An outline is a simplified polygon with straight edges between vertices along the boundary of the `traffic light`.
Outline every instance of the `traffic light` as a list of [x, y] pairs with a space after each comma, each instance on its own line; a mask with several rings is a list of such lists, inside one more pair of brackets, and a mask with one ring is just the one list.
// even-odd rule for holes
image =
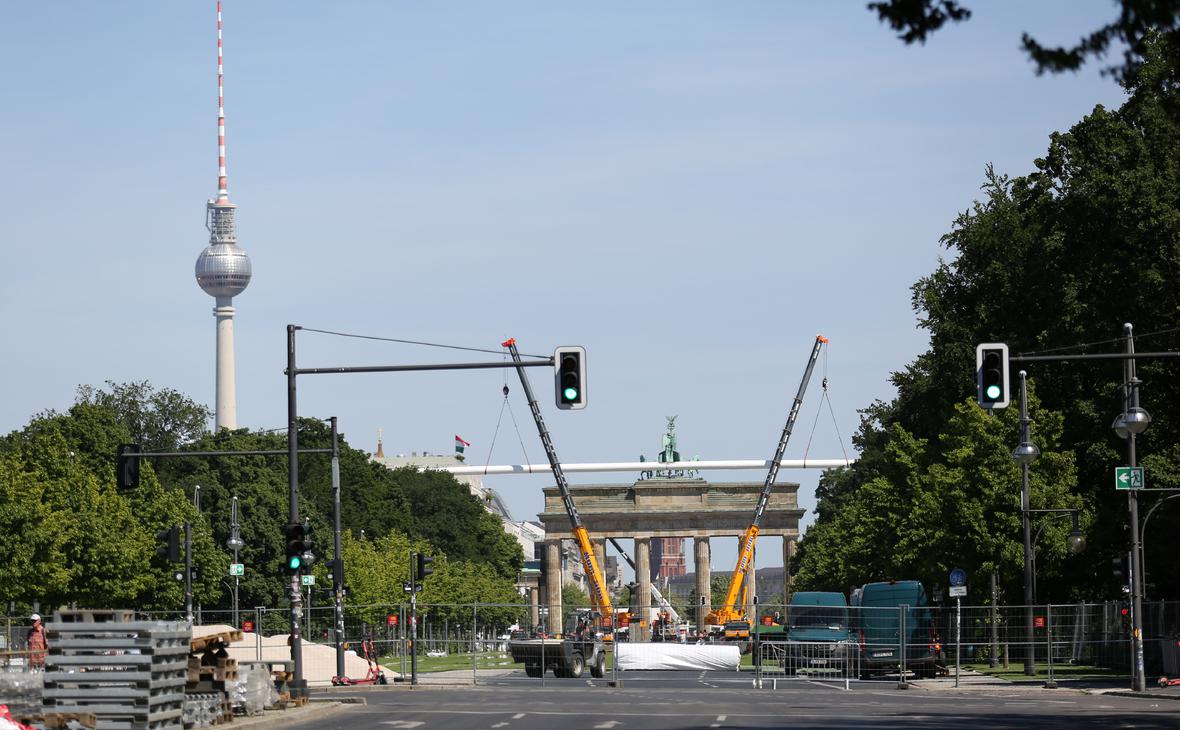
[[139, 484], [139, 458], [126, 456], [130, 454], [138, 454], [143, 451], [138, 444], [123, 444], [118, 447], [116, 455], [116, 476], [117, 490], [121, 492], [137, 488]]
[[586, 353], [584, 348], [579, 346], [557, 347], [554, 353], [556, 404], [560, 410], [581, 409], [586, 408]]
[[313, 551], [312, 531], [310, 523], [304, 521], [303, 528], [302, 544], [303, 550], [301, 555], [302, 561], [302, 567], [306, 569], [315, 561], [316, 557]]
[[977, 346], [977, 368], [976, 372], [977, 382], [977, 401], [981, 407], [992, 409], [1006, 408], [1010, 402], [1009, 355], [1007, 344], [1002, 343], [985, 343]]
[[157, 533], [157, 539], [160, 544], [157, 548], [157, 555], [165, 558], [170, 562], [176, 563], [181, 561], [180, 548], [180, 527], [174, 526]]
[[1112, 559], [1112, 571], [1114, 576], [1119, 582], [1125, 592], [1129, 592], [1129, 585], [1131, 581], [1130, 559], [1130, 555], [1123, 555]]
[[303, 564], [304, 560], [306, 529], [304, 525], [299, 523], [288, 523], [283, 528], [285, 539], [285, 555], [284, 570], [291, 575], [298, 572]]
[[419, 552], [417, 555], [417, 566], [416, 581], [420, 581], [434, 572], [431, 566], [434, 562], [434, 558]]

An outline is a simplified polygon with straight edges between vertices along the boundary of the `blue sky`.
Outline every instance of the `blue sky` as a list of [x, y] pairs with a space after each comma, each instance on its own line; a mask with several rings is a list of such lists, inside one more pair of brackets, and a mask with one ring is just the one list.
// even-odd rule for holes
[[[285, 325], [495, 349], [512, 335], [525, 353], [548, 354], [556, 345], [581, 344], [589, 350], [589, 409], [557, 413], [544, 371], [530, 371], [560, 455], [569, 462], [631, 460], [658, 451], [665, 417], [676, 414], [682, 454], [712, 459], [770, 457], [816, 333], [832, 338], [787, 456], [801, 456], [819, 403], [819, 377], [825, 373], [845, 449], [862, 407], [893, 394], [888, 378], [927, 346], [910, 306], [910, 285], [936, 267], [950, 223], [977, 198], [987, 163], [1010, 175], [1026, 174], [1054, 131], [1066, 129], [1096, 105], [1119, 106], [1122, 90], [1092, 67], [1074, 75], [1037, 77], [1017, 45], [1023, 30], [1046, 42], [1068, 43], [1115, 16], [1111, 1], [976, 2], [971, 22], [943, 29], [925, 46], [906, 47], [859, 2], [431, 3], [228, 2], [224, 10], [228, 175], [240, 240], [253, 260], [255, 279], [235, 302], [239, 425], [256, 429], [285, 425]], [[203, 204], [217, 189], [215, 3], [44, 3], [6, 6], [7, 113], [0, 115], [9, 172], [0, 181], [8, 275], [0, 294], [8, 356], [0, 362], [3, 430], [20, 429], [38, 410], [69, 407], [77, 384], [146, 379], [213, 404], [214, 302], [195, 285], [192, 266], [207, 240]], [[381, 427], [387, 453], [450, 452], [456, 432], [471, 442], [469, 463], [525, 461], [508, 416], [491, 452], [504, 372], [302, 377], [300, 415], [337, 417], [351, 445], [372, 450]], [[469, 360], [478, 355], [305, 334], [298, 340], [303, 367]], [[540, 510], [541, 478], [489, 478], [520, 519]], [[510, 379], [512, 405], [531, 461], [545, 460], [516, 380]], [[813, 434], [812, 457], [839, 457], [839, 440], [826, 414]], [[817, 472], [783, 471], [779, 480], [800, 481], [802, 506], [812, 508]], [[762, 481], [763, 473], [713, 473], [708, 478]], [[627, 475], [574, 475], [573, 482], [623, 481]], [[715, 566], [726, 569], [735, 549], [717, 544]], [[759, 563], [777, 564], [778, 546], [761, 553]]]

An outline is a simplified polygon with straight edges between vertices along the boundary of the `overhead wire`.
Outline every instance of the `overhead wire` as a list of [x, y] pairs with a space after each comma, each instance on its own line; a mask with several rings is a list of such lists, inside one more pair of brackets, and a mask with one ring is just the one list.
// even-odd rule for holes
[[[318, 333], [342, 337], [409, 344], [448, 349], [495, 354], [502, 354], [502, 350], [451, 345], [421, 341], [341, 332], [305, 327], [301, 327], [302, 331]], [[545, 359], [551, 357], [547, 355], [525, 355], [529, 357]]]

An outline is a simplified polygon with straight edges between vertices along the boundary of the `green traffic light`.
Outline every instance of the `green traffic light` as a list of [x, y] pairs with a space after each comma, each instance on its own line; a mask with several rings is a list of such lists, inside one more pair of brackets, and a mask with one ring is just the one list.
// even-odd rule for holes
[[997, 400], [1001, 395], [1001, 389], [999, 385], [993, 384], [987, 387], [985, 392], [988, 398], [993, 400]]
[[568, 387], [564, 389], [563, 394], [564, 398], [569, 401], [575, 401], [578, 397], [578, 390], [572, 387]]
[[288, 565], [289, 569], [293, 570], [297, 570], [301, 565], [301, 558], [298, 556], [291, 556], [288, 561]]

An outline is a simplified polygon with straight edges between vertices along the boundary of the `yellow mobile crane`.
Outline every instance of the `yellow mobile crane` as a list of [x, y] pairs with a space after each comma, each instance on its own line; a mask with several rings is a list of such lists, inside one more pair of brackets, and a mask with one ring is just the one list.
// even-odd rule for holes
[[[552, 668], [556, 676], [578, 678], [588, 666], [593, 677], [602, 678], [605, 674], [605, 648], [595, 629], [601, 628], [607, 641], [612, 638], [613, 608], [592, 542], [573, 502], [565, 476], [526, 375], [514, 339], [510, 338], [501, 344], [509, 350], [513, 359], [564, 505], [571, 522], [573, 536], [578, 545], [584, 572], [588, 579], [593, 612], [598, 615], [594, 626], [567, 626], [563, 636], [559, 635], [559, 641], [531, 639], [509, 641], [509, 649], [514, 661], [524, 663], [527, 676], [541, 677], [547, 668]], [[560, 621], [560, 617], [551, 617], [549, 622]]]
[[803, 398], [821, 349], [829, 340], [821, 335], [817, 335], [801, 382], [790, 410], [788, 418], [773, 458], [750, 525], [741, 538], [736, 566], [731, 578], [724, 603], [705, 616], [706, 625], [726, 627], [724, 632], [727, 638], [749, 638], [751, 622], [745, 611], [747, 592], [747, 572], [755, 569], [752, 564], [754, 548], [761, 520], [767, 506], [783, 455], [793, 430]]

